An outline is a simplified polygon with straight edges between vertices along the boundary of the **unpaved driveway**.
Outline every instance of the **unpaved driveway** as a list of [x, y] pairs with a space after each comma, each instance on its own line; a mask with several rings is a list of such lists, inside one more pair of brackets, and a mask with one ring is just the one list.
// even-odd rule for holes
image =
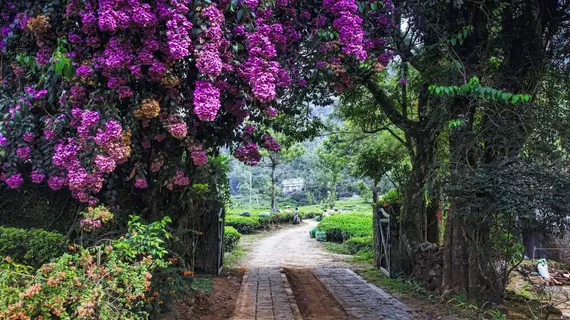
[[267, 236], [263, 237], [254, 236], [249, 239], [247, 235], [244, 239], [244, 246], [250, 250], [247, 258], [241, 264], [246, 267], [299, 267], [303, 268], [326, 267], [340, 267], [347, 268], [352, 265], [348, 262], [350, 256], [336, 254], [329, 252], [319, 243], [315, 239], [311, 239], [309, 235], [309, 231], [318, 224], [315, 220], [304, 220], [300, 225], [290, 226], [274, 232]]

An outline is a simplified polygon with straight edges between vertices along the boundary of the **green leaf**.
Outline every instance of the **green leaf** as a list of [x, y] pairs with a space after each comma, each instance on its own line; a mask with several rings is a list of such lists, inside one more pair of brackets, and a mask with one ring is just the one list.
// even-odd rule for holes
[[436, 87], [435, 91], [437, 92], [435, 93], [439, 95], [441, 93], [442, 89], [441, 87]]
[[469, 32], [467, 28], [466, 27], [463, 31], [463, 34], [464, 38], [467, 38]]
[[371, 3], [371, 5], [370, 5], [372, 10], [377, 10], [378, 8], [377, 3], [373, 2], [375, 3]]
[[452, 46], [456, 46], [457, 41], [456, 40], [455, 38], [452, 38], [451, 41]]
[[508, 93], [504, 92], [503, 92], [501, 96], [501, 97], [505, 102], [508, 98]]
[[512, 99], [512, 103], [515, 104], [519, 101], [520, 97], [519, 95], [514, 95]]

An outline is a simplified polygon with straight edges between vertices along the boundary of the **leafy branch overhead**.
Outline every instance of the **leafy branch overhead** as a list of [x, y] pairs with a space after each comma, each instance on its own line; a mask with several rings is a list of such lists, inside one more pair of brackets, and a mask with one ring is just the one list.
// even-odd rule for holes
[[443, 86], [431, 85], [429, 88], [430, 93], [440, 96], [455, 97], [469, 97], [485, 99], [491, 101], [515, 104], [520, 103], [526, 103], [530, 101], [532, 97], [528, 94], [516, 94], [486, 86], [481, 85], [479, 78], [475, 76], [465, 84], [460, 86], [455, 85], [451, 86]]

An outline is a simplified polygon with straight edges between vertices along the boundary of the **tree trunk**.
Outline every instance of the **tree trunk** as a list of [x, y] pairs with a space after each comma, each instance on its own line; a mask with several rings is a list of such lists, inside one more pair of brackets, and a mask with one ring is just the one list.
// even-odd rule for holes
[[380, 228], [381, 228], [380, 221], [380, 216], [378, 208], [379, 203], [379, 196], [377, 188], [378, 184], [378, 180], [374, 180], [373, 183], [372, 195], [373, 209], [373, 231], [374, 261], [374, 265], [377, 269], [381, 267], [381, 245], [382, 247]]
[[410, 273], [412, 269], [413, 259], [413, 253], [418, 245], [430, 238], [437, 237], [437, 228], [430, 228], [430, 232], [435, 232], [435, 235], [428, 235], [427, 220], [428, 222], [427, 213], [424, 191], [435, 154], [435, 135], [424, 134], [422, 135], [416, 135], [416, 153], [412, 165], [412, 170], [406, 188], [406, 192], [401, 219], [401, 231], [400, 252], [407, 254], [402, 257], [402, 271], [406, 273]]
[[275, 188], [276, 178], [275, 179], [276, 164], [274, 163], [272, 163], [271, 168], [271, 207], [272, 209], [276, 209], [276, 192]]

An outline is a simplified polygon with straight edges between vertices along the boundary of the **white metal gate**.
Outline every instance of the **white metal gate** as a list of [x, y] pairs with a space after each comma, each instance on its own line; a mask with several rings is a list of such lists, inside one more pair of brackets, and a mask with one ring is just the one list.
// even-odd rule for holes
[[390, 253], [391, 249], [390, 238], [391, 240], [390, 221], [391, 219], [389, 214], [383, 209], [385, 208], [380, 208], [380, 212], [382, 215], [379, 220], [379, 225], [381, 241], [380, 248], [380, 270], [390, 277], [391, 272]]

